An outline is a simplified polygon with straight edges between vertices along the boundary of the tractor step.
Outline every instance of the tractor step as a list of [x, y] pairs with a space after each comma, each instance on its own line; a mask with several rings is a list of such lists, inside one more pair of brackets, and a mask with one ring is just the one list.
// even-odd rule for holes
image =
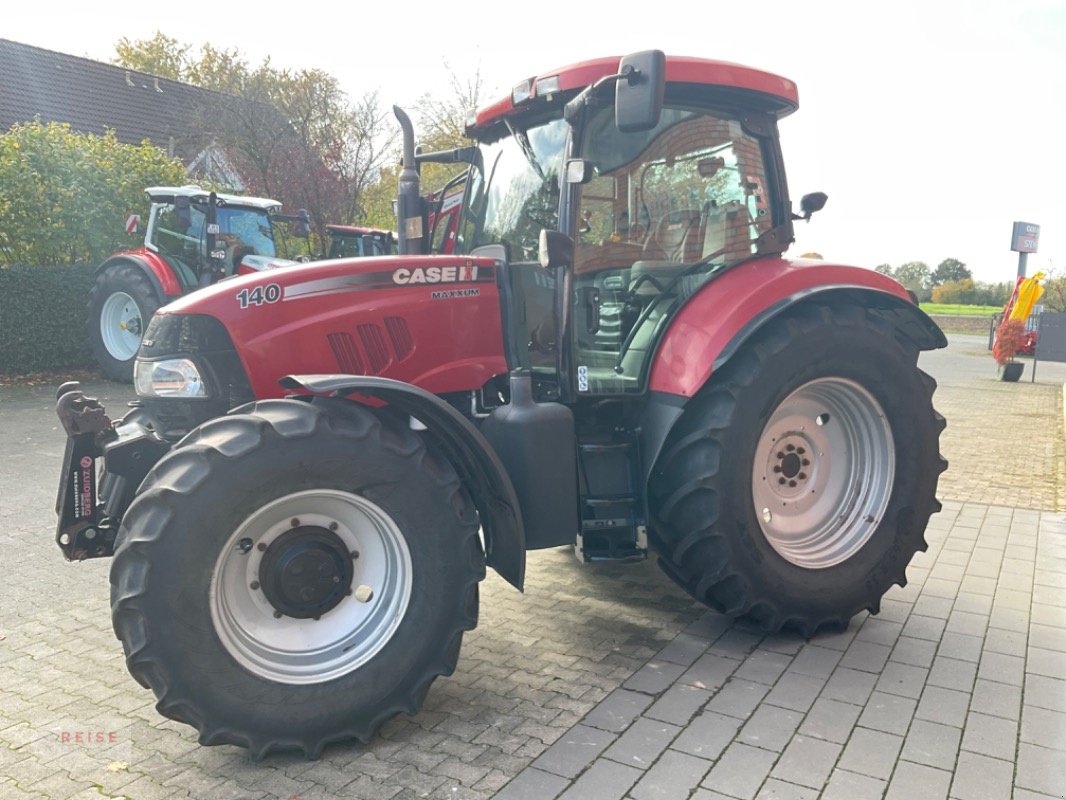
[[646, 557], [647, 545], [641, 496], [637, 488], [640, 484], [635, 478], [637, 447], [631, 435], [615, 432], [603, 441], [579, 443], [584, 491], [581, 506], [581, 529], [576, 541], [575, 554], [582, 563], [629, 562], [642, 560]]

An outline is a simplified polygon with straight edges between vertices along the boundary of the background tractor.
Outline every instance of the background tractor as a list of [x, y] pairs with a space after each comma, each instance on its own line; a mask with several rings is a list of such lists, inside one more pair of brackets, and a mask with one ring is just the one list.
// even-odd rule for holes
[[[468, 129], [473, 145], [442, 153], [417, 153], [411, 120], [397, 108], [405, 140], [397, 202], [398, 255], [322, 262], [238, 277], [203, 289], [160, 309], [149, 326], [134, 368], [139, 402], [117, 423], [75, 384], [60, 386], [57, 411], [69, 436], [59, 495], [57, 543], [70, 560], [111, 555], [112, 619], [132, 674], [157, 694], [160, 713], [196, 727], [202, 744], [237, 743], [259, 756], [276, 749], [297, 749], [315, 757], [329, 741], [369, 738], [383, 721], [400, 712], [416, 713], [435, 678], [455, 670], [464, 633], [477, 625], [480, 583], [488, 566], [521, 590], [527, 549], [567, 546], [583, 561], [633, 561], [650, 555], [692, 597], [728, 615], [748, 617], [767, 631], [842, 627], [860, 610], [874, 612], [924, 540], [944, 462], [937, 444], [944, 422], [932, 406], [935, 383], [917, 367], [919, 351], [946, 346], [945, 336], [895, 281], [871, 270], [784, 256], [796, 221], [822, 208], [825, 194], [807, 194], [793, 213], [776, 124], [798, 106], [796, 85], [784, 78], [740, 65], [647, 52], [574, 64], [521, 82], [506, 97], [479, 111]], [[428, 161], [461, 164], [465, 176], [451, 253], [432, 255], [434, 208], [420, 196], [419, 166]]]
[[243, 267], [245, 272], [293, 263], [279, 257], [279, 245], [284, 239], [281, 223], [295, 223], [297, 236], [307, 238], [310, 228], [306, 212], [296, 216], [282, 216], [280, 203], [270, 199], [219, 194], [192, 185], [180, 187], [150, 187], [146, 191], [151, 203], [143, 248], [111, 255], [98, 269], [88, 304], [88, 331], [91, 350], [100, 367], [111, 379], [128, 382], [132, 379], [133, 363], [144, 331], [156, 309], [174, 299], [233, 274]]

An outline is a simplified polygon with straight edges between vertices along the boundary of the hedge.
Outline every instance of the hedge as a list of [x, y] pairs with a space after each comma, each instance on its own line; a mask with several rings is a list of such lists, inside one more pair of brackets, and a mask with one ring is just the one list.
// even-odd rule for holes
[[94, 266], [16, 266], [0, 267], [0, 374], [23, 374], [75, 368], [80, 369], [92, 368], [95, 364], [90, 353], [87, 338], [87, 299], [93, 280]]

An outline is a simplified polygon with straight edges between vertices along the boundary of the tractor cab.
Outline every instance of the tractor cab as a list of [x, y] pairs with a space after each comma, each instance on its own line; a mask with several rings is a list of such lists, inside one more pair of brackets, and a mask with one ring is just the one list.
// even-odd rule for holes
[[281, 234], [279, 222], [294, 222], [299, 228], [298, 235], [307, 236], [308, 221], [306, 215], [281, 216], [281, 203], [267, 198], [236, 196], [206, 191], [197, 186], [153, 187], [146, 190], [152, 204], [146, 234], [145, 248], [163, 256], [186, 291], [209, 284], [239, 272], [245, 258], [251, 256], [249, 271], [257, 271], [264, 264], [273, 264], [279, 255]]
[[396, 237], [393, 232], [380, 229], [346, 225], [326, 225], [326, 231], [331, 243], [326, 258], [331, 259], [387, 255], [396, 254]]

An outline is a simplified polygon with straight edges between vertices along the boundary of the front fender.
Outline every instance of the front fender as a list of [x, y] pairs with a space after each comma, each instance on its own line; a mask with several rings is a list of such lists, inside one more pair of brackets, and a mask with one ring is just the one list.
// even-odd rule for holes
[[751, 261], [729, 270], [707, 284], [683, 306], [660, 342], [649, 380], [649, 390], [687, 398], [693, 396], [745, 341], [768, 321], [789, 308], [815, 297], [827, 302], [856, 304], [880, 310], [902, 333], [910, 338], [923, 350], [947, 346], [946, 338], [934, 322], [911, 301], [906, 289], [894, 280], [871, 270], [816, 261], [765, 258]]
[[486, 439], [462, 414], [438, 397], [416, 386], [392, 379], [351, 375], [290, 375], [281, 379], [280, 384], [287, 389], [299, 389], [315, 394], [341, 397], [355, 393], [379, 399], [425, 425], [434, 442], [456, 470], [465, 488], [469, 491], [478, 510], [485, 539], [486, 563], [493, 568], [509, 583], [521, 591], [523, 587], [525, 560], [525, 535], [516, 494], [504, 467]]

